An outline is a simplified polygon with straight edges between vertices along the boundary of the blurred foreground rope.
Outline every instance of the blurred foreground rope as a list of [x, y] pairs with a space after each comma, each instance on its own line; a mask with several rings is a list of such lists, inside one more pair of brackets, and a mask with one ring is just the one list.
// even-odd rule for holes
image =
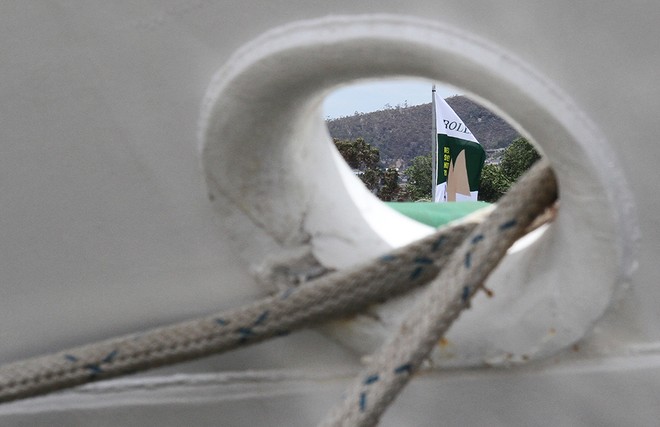
[[487, 219], [479, 225], [469, 221], [446, 227], [427, 237], [358, 267], [330, 274], [243, 307], [202, 318], [131, 335], [82, 346], [54, 354], [11, 363], [0, 367], [0, 402], [35, 396], [99, 380], [219, 353], [328, 321], [358, 313], [372, 304], [380, 302], [430, 282], [441, 272], [440, 277], [424, 293], [397, 335], [355, 383], [343, 404], [334, 411], [324, 425], [373, 425], [442, 335], [480, 287], [488, 274], [503, 257], [507, 249], [558, 196], [554, 176], [547, 164], [541, 161], [504, 196]]

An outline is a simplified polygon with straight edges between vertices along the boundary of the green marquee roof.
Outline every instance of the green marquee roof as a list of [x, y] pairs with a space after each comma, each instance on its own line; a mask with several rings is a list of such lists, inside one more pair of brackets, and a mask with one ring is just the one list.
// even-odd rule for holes
[[463, 217], [479, 209], [486, 207], [490, 203], [482, 202], [468, 202], [444, 203], [422, 202], [387, 202], [386, 205], [402, 214], [419, 222], [436, 228], [452, 221]]

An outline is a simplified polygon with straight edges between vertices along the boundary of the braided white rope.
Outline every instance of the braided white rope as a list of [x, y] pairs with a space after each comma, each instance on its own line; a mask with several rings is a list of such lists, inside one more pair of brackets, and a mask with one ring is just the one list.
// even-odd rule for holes
[[66, 350], [59, 353], [11, 363], [0, 367], [0, 402], [33, 396], [89, 382], [219, 353], [288, 333], [294, 330], [357, 313], [373, 303], [380, 302], [424, 284], [433, 279], [444, 264], [452, 250], [476, 224], [471, 221], [440, 229], [434, 234], [358, 267], [320, 277], [297, 288], [292, 288], [244, 307], [130, 336], [121, 337]]
[[[298, 288], [293, 288], [238, 309], [129, 336], [116, 338], [67, 350], [59, 353], [11, 363], [0, 367], [0, 402], [38, 395], [102, 379], [219, 353], [281, 335], [297, 329], [356, 313], [369, 306], [429, 282], [443, 269], [442, 280], [436, 282], [430, 290], [429, 298], [415, 310], [423, 319], [410, 318], [402, 327], [401, 333], [360, 379], [344, 404], [325, 424], [332, 425], [370, 425], [377, 422], [381, 414], [450, 323], [467, 304], [487, 274], [499, 261], [509, 246], [544, 208], [556, 199], [556, 184], [548, 165], [535, 167], [535, 172], [520, 181], [502, 200], [486, 222], [478, 227], [466, 241], [465, 236], [476, 227], [474, 222], [466, 222], [441, 229], [434, 234], [359, 267], [321, 277]], [[459, 252], [451, 253], [462, 242]], [[450, 269], [445, 266], [451, 256]], [[443, 290], [447, 281], [452, 282]]]
[[497, 265], [511, 245], [524, 234], [535, 218], [557, 199], [557, 188], [554, 174], [546, 162], [541, 161], [512, 188], [500, 201], [488, 220], [477, 226], [454, 252], [437, 279], [426, 288], [409, 311], [398, 332], [373, 358], [371, 363], [353, 383], [340, 406], [336, 407], [320, 425], [325, 426], [371, 426], [377, 424], [381, 416], [461, 312], [469, 306], [471, 298], [482, 286], [487, 276]]

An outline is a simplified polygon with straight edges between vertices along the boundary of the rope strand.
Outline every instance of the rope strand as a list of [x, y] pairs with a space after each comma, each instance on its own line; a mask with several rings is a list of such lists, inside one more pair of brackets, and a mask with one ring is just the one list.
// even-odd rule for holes
[[445, 248], [454, 248], [476, 224], [465, 222], [460, 224], [444, 228], [425, 238], [358, 267], [326, 275], [298, 287], [289, 289], [241, 308], [145, 332], [78, 347], [57, 353], [0, 366], [0, 402], [34, 396], [90, 382], [220, 353], [275, 337], [285, 335], [292, 331], [326, 321], [358, 313], [369, 305], [383, 301], [429, 282], [435, 277], [448, 258], [450, 251]]
[[344, 401], [332, 411], [319, 426], [357, 426], [364, 427], [376, 425], [385, 410], [407, 383], [436, 344], [463, 310], [469, 308], [471, 299], [482, 286], [486, 278], [504, 256], [508, 249], [546, 208], [552, 205], [557, 198], [557, 187], [554, 174], [545, 161], [540, 161], [501, 199], [487, 220], [476, 227], [452, 255], [437, 279], [428, 286], [409, 310], [396, 335], [373, 357], [371, 362], [354, 381], [346, 393]]

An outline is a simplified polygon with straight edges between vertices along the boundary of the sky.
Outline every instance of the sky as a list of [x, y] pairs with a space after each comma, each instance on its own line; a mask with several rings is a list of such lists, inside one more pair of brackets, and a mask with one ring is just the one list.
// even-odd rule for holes
[[[329, 95], [324, 102], [324, 118], [331, 119], [346, 116], [351, 116], [356, 112], [365, 113], [385, 109], [387, 104], [393, 107], [407, 103], [409, 106], [422, 104], [431, 102], [431, 92], [432, 82], [419, 79], [385, 79], [354, 84], [339, 89]], [[448, 86], [436, 83], [436, 89], [439, 95], [445, 98], [458, 94], [458, 90]]]

